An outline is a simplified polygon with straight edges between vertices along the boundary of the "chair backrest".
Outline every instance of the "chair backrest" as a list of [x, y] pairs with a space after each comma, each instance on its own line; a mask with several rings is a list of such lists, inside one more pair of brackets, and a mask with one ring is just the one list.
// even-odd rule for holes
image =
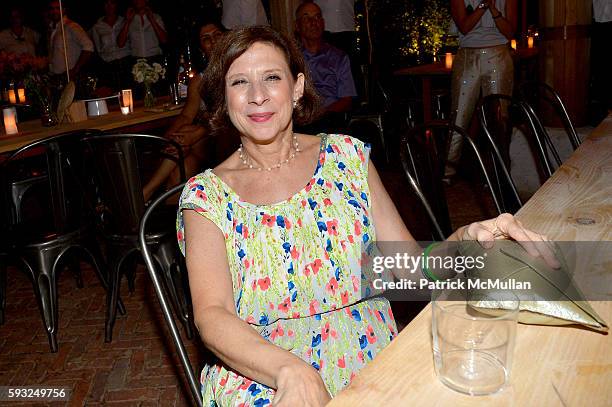
[[[529, 106], [521, 100], [507, 95], [493, 94], [482, 98], [477, 108], [481, 127], [489, 143], [495, 158], [495, 164], [500, 167], [506, 178], [512, 180], [507, 165], [502, 167], [502, 163], [509, 161], [504, 155], [509, 153], [509, 139], [514, 129], [520, 130], [526, 137], [530, 145], [535, 148], [537, 154], [539, 167], [546, 178], [550, 177], [554, 171], [554, 164], [550, 161], [549, 150], [560, 164], [556, 150], [546, 133], [542, 133], [539, 128], [543, 127]], [[510, 185], [514, 197], [522, 206], [515, 184], [511, 180]], [[508, 140], [507, 146], [500, 146], [500, 142], [505, 136]]]
[[87, 155], [91, 157], [89, 170], [97, 176], [99, 192], [104, 209], [103, 223], [106, 233], [125, 235], [136, 235], [145, 206], [142, 185], [146, 165], [145, 161], [152, 161], [150, 171], [154, 171], [160, 158], [167, 158], [175, 161], [180, 171], [181, 180], [185, 182], [184, 162], [183, 153], [179, 144], [174, 141], [160, 136], [137, 134], [104, 134], [96, 136], [83, 138], [83, 142], [88, 146]]
[[[443, 240], [452, 233], [450, 218], [443, 180], [450, 139], [454, 133], [465, 140], [474, 154], [486, 182], [490, 185], [492, 180], [475, 143], [467, 134], [465, 130], [449, 122], [436, 120], [410, 129], [402, 140], [400, 150], [402, 166], [411, 186], [423, 205], [434, 227], [435, 237]], [[498, 212], [502, 213], [503, 208], [499, 197], [492, 188], [491, 193]]]
[[158, 206], [164, 203], [170, 197], [181, 191], [185, 184], [181, 183], [161, 195], [149, 205], [142, 217], [139, 230], [139, 240], [143, 256], [147, 270], [151, 279], [163, 313], [165, 321], [169, 329], [175, 347], [178, 354], [188, 382], [190, 390], [196, 404], [201, 407], [202, 402], [199, 383], [193, 369], [175, 321], [170, 310], [169, 301], [164, 290], [152, 255], [147, 243], [147, 228], [149, 219]]
[[[51, 223], [47, 225], [54, 232], [61, 233], [73, 230], [81, 224], [82, 218], [93, 211], [93, 199], [88, 203], [84, 185], [87, 181], [83, 175], [83, 167], [84, 163], [82, 150], [81, 139], [101, 132], [94, 130], [79, 130], [53, 136], [33, 142], [15, 151], [5, 160], [0, 165], [0, 175], [3, 200], [3, 204], [7, 211], [7, 215], [13, 219], [16, 211], [15, 203], [10, 200], [8, 191], [11, 183], [23, 176], [20, 169], [23, 160], [36, 159], [41, 166], [40, 170], [48, 175], [41, 180], [39, 185], [44, 187], [49, 197], [49, 205], [42, 208], [50, 210]], [[28, 222], [30, 216], [26, 215], [22, 221]], [[5, 221], [9, 225], [15, 224], [10, 219]]]
[[560, 96], [555, 89], [545, 83], [537, 81], [527, 81], [520, 84], [519, 88], [520, 94], [523, 99], [538, 115], [540, 122], [542, 122], [543, 114], [545, 110], [554, 112], [558, 117], [563, 125], [567, 134], [570, 144], [575, 151], [581, 143], [567, 110]]

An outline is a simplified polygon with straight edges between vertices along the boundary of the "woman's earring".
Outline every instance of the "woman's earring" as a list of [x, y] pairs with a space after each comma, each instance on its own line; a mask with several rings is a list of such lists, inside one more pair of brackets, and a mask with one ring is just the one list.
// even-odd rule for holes
[[297, 106], [297, 100], [293, 100], [293, 108], [296, 108]]

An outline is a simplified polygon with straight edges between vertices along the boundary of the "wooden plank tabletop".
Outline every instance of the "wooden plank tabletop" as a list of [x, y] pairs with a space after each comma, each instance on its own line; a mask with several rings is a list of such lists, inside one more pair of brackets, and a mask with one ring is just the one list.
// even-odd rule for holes
[[[361, 371], [350, 386], [335, 397], [328, 405], [332, 407], [345, 406], [487, 406], [491, 405], [514, 406], [612, 406], [612, 336], [573, 327], [550, 327], [519, 324], [510, 386], [493, 396], [471, 397], [450, 390], [437, 379], [434, 371], [431, 332], [431, 308], [429, 304], [373, 362]], [[558, 241], [612, 241], [612, 113], [592, 133], [572, 156], [517, 213], [518, 218], [529, 227]], [[611, 273], [612, 253], [608, 251], [582, 260], [589, 271]], [[592, 301], [591, 305], [607, 323], [612, 323], [612, 301]]]
[[107, 114], [102, 116], [88, 118], [87, 120], [75, 123], [65, 123], [51, 127], [43, 127], [39, 119], [18, 123], [19, 134], [9, 136], [4, 133], [4, 127], [0, 131], [0, 153], [8, 152], [15, 150], [32, 142], [43, 138], [70, 131], [88, 129], [96, 129], [104, 131], [119, 129], [174, 117], [180, 114], [181, 110], [180, 106], [171, 110], [164, 110], [161, 106], [151, 111], [146, 110], [141, 106], [134, 106], [134, 112], [128, 115], [122, 115], [120, 111], [111, 111]]

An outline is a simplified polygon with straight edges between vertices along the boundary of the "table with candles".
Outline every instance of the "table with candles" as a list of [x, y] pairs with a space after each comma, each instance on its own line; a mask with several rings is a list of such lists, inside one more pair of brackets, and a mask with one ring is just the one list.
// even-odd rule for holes
[[111, 110], [106, 114], [93, 117], [89, 117], [85, 120], [74, 123], [64, 123], [51, 127], [43, 127], [39, 119], [22, 122], [16, 121], [9, 117], [7, 123], [6, 109], [3, 109], [5, 124], [0, 131], [0, 154], [13, 151], [35, 141], [58, 134], [76, 130], [93, 129], [114, 132], [122, 132], [145, 133], [155, 129], [169, 126], [176, 116], [180, 114], [183, 105], [163, 104], [147, 110], [140, 104], [135, 104], [133, 113], [124, 114], [119, 110]]

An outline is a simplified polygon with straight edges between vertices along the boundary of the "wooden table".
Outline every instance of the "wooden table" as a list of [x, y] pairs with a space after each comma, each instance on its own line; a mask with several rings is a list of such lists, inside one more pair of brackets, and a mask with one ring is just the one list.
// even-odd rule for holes
[[76, 123], [66, 123], [52, 127], [43, 127], [39, 119], [18, 123], [19, 134], [9, 136], [4, 133], [3, 127], [0, 134], [0, 153], [12, 151], [17, 149], [37, 140], [73, 130], [94, 129], [105, 131], [112, 131], [119, 130], [127, 132], [132, 131], [145, 132], [153, 128], [161, 127], [169, 124], [175, 116], [180, 114], [182, 106], [173, 106], [173, 110], [164, 110], [160, 107], [156, 109], [151, 109], [157, 111], [147, 111], [141, 106], [136, 105], [133, 113], [128, 115], [123, 115], [118, 111], [111, 111], [106, 115], [88, 118], [87, 120]]
[[394, 71], [394, 76], [413, 76], [420, 77], [422, 84], [422, 98], [424, 121], [427, 122], [432, 119], [432, 114], [431, 79], [450, 76], [452, 70], [445, 67], [445, 63], [442, 61], [433, 63], [427, 64], [404, 68]]
[[[336, 396], [328, 406], [473, 406], [505, 405], [518, 406], [612, 406], [612, 336], [574, 327], [518, 326], [511, 385], [496, 395], [479, 397], [466, 396], [448, 389], [436, 377], [434, 372], [431, 336], [431, 308], [429, 304], [373, 362], [361, 371], [350, 386]], [[517, 216], [525, 225], [556, 240], [573, 241], [612, 241], [612, 113], [592, 133], [579, 148], [518, 212]], [[601, 256], [582, 259], [589, 272], [610, 274], [611, 270], [612, 254], [609, 250]], [[612, 301], [594, 301], [590, 304], [608, 324], [612, 323]], [[602, 287], [608, 294], [611, 287]]]

